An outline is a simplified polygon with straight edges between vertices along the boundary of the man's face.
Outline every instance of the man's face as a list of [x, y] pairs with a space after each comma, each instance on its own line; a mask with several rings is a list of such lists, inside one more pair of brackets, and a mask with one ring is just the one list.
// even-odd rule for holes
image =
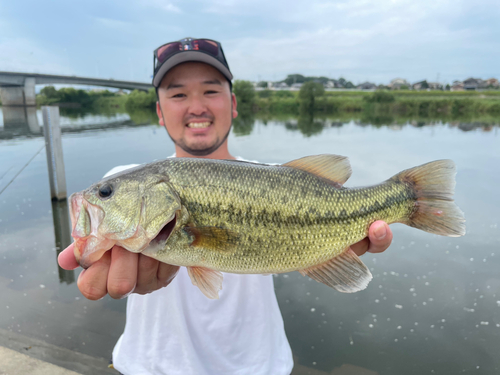
[[231, 127], [232, 121], [237, 115], [235, 95], [231, 93], [228, 81], [218, 70], [206, 64], [197, 62], [187, 62], [172, 68], [164, 77], [158, 89], [158, 96], [157, 111], [160, 125], [164, 126], [174, 143], [188, 153], [195, 156], [206, 156], [218, 149], [226, 140]]

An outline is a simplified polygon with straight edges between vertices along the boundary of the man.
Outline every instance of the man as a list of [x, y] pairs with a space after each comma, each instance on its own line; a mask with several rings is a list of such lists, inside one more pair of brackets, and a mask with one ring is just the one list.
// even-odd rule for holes
[[[291, 351], [284, 332], [283, 323], [276, 299], [271, 276], [225, 274], [219, 300], [209, 300], [192, 284], [185, 269], [162, 263], [142, 255], [132, 253], [116, 246], [98, 261], [81, 273], [78, 279], [78, 288], [87, 299], [96, 300], [108, 294], [113, 298], [128, 296], [126, 327], [113, 352], [114, 367], [124, 374], [260, 375], [288, 375], [293, 366]], [[237, 100], [231, 89], [232, 76], [219, 43], [211, 40], [186, 38], [180, 41], [165, 44], [155, 51], [155, 66], [153, 82], [158, 94], [157, 111], [160, 124], [165, 127], [175, 146], [176, 156], [221, 159], [237, 159], [229, 153], [227, 139], [233, 119], [237, 116]], [[353, 250], [359, 255], [367, 251], [382, 252], [390, 245], [393, 235], [385, 222], [376, 222], [370, 228], [369, 237], [353, 246]], [[66, 269], [77, 268], [71, 245], [59, 255], [59, 264]], [[119, 171], [115, 168], [109, 174]]]

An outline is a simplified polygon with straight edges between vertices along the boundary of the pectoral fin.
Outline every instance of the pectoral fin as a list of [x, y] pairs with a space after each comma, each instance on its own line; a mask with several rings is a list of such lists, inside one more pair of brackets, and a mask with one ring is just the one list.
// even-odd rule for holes
[[322, 264], [298, 271], [303, 275], [306, 275], [317, 281], [335, 289], [341, 292], [350, 293], [356, 292], [365, 289], [372, 278], [372, 274], [369, 270], [354, 252], [350, 248], [340, 255], [333, 258]]
[[232, 251], [235, 249], [239, 235], [236, 233], [224, 228], [212, 227], [188, 227], [182, 228], [185, 232], [194, 237], [191, 246], [201, 247], [207, 249], [218, 251]]
[[218, 293], [222, 288], [223, 276], [221, 272], [201, 267], [187, 267], [187, 270], [190, 277], [193, 285], [197, 286], [204, 295], [211, 299], [219, 299]]

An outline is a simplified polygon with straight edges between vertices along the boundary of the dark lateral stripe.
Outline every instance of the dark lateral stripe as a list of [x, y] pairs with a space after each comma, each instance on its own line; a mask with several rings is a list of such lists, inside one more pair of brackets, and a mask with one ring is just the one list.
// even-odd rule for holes
[[[240, 208], [235, 205], [231, 205], [226, 209], [221, 209], [219, 205], [207, 204], [196, 202], [184, 202], [190, 212], [220, 218], [227, 217], [230, 222], [254, 224], [255, 226], [264, 225], [271, 223], [278, 226], [283, 225], [325, 225], [341, 223], [373, 215], [375, 213], [401, 203], [415, 200], [408, 189], [401, 189], [395, 194], [387, 195], [382, 202], [376, 201], [366, 206], [361, 204], [358, 210], [354, 210], [349, 212], [345, 209], [336, 214], [330, 210], [323, 213], [315, 207], [307, 208], [308, 212], [301, 212], [296, 215], [285, 216], [282, 212], [270, 209], [265, 209], [258, 211], [250, 205]], [[353, 206], [355, 207], [359, 205], [354, 201]], [[371, 196], [376, 194], [371, 192]], [[325, 204], [328, 207], [332, 205]]]

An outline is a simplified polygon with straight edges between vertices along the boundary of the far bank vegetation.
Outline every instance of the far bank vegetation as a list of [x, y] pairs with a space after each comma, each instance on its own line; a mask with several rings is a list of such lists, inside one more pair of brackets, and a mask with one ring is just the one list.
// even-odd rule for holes
[[[500, 118], [500, 91], [437, 91], [396, 90], [356, 91], [325, 90], [322, 84], [312, 81], [305, 82], [298, 90], [261, 89], [248, 81], [236, 80], [232, 86], [238, 102], [238, 111], [241, 117], [257, 115], [269, 116], [290, 115], [296, 116], [306, 113], [322, 115], [350, 114], [355, 117], [364, 113], [380, 113], [411, 118], [423, 118], [444, 119], [481, 116]], [[137, 113], [142, 111], [154, 114], [157, 99], [155, 89], [151, 89], [147, 92], [135, 90], [129, 93], [113, 92], [107, 90], [91, 91], [79, 90], [72, 88], [64, 88], [57, 90], [51, 86], [46, 86], [37, 97], [37, 104], [42, 105], [58, 104], [62, 107], [79, 107], [105, 109], [115, 109], [119, 111]]]

